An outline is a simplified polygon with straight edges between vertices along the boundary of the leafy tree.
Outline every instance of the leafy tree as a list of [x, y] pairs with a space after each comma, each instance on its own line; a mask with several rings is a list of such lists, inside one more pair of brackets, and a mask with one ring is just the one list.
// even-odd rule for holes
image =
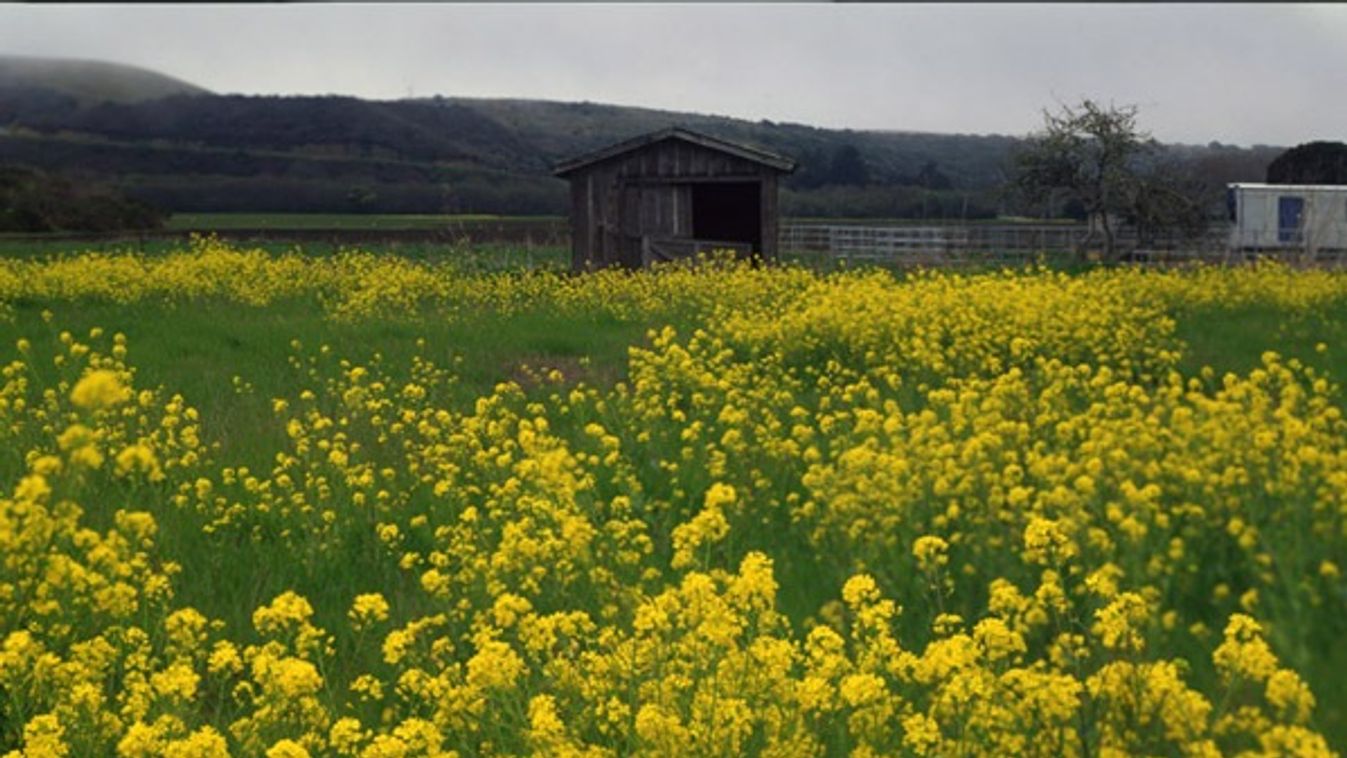
[[1210, 185], [1175, 163], [1170, 162], [1157, 165], [1138, 179], [1132, 203], [1125, 215], [1126, 220], [1136, 228], [1138, 240], [1145, 244], [1164, 234], [1175, 234], [1189, 241], [1197, 239], [1207, 230], [1209, 218], [1206, 199], [1210, 192]]
[[854, 144], [845, 143], [838, 146], [833, 152], [829, 174], [829, 184], [848, 186], [861, 186], [867, 184], [869, 180], [868, 171], [859, 150]]
[[1209, 148], [1184, 157], [1185, 170], [1192, 176], [1200, 179], [1215, 191], [1215, 205], [1223, 205], [1226, 185], [1236, 182], [1253, 182], [1264, 181], [1271, 163], [1283, 150], [1272, 148], [1240, 148], [1223, 144], [1218, 148]]
[[84, 231], [104, 231], [160, 228], [164, 219], [163, 214], [153, 207], [105, 188], [83, 183], [77, 185], [63, 178], [24, 168], [0, 166], [0, 231], [41, 232], [61, 230]]
[[794, 189], [814, 189], [822, 186], [828, 182], [830, 169], [826, 154], [819, 146], [809, 146], [798, 153], [796, 171], [785, 180], [787, 186]]
[[1118, 256], [1115, 239], [1117, 220], [1134, 209], [1142, 190], [1143, 159], [1157, 150], [1157, 143], [1137, 126], [1137, 108], [1133, 106], [1106, 106], [1085, 98], [1078, 106], [1063, 106], [1058, 114], [1044, 110], [1044, 129], [1029, 136], [1015, 159], [1017, 170], [1014, 186], [1031, 202], [1077, 201], [1093, 223], [1084, 244], [1092, 241], [1096, 231], [1102, 232], [1105, 260], [1116, 260]]
[[927, 219], [937, 218], [956, 219], [991, 219], [997, 215], [996, 196], [991, 192], [933, 191], [911, 186], [886, 186], [873, 185], [865, 187], [834, 186], [804, 191], [785, 188], [781, 196], [782, 213], [788, 216], [837, 218], [850, 217], [869, 217]]
[[948, 190], [953, 188], [953, 181], [941, 171], [935, 161], [927, 161], [913, 179], [913, 183], [917, 186], [932, 190]]
[[1315, 141], [1292, 147], [1274, 159], [1267, 169], [1267, 182], [1273, 184], [1325, 184], [1338, 185], [1347, 184], [1347, 145], [1341, 142]]

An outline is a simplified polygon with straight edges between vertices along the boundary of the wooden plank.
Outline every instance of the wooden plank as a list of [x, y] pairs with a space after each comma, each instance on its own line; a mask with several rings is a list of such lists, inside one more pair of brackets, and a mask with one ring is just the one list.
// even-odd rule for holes
[[685, 184], [737, 183], [757, 182], [765, 178], [760, 174], [729, 174], [712, 176], [705, 175], [695, 176], [669, 176], [632, 178], [627, 180], [629, 183], [658, 185]]
[[661, 226], [661, 220], [662, 216], [661, 209], [664, 203], [657, 188], [649, 187], [641, 187], [637, 190], [641, 192], [641, 213], [642, 223], [641, 234], [657, 233]]
[[642, 191], [643, 195], [643, 234], [668, 234], [666, 219], [667, 213], [668, 197], [671, 193], [668, 188], [660, 187], [643, 187]]
[[651, 174], [651, 178], [672, 176], [674, 172], [674, 162], [670, 143], [663, 143], [658, 146], [656, 150], [657, 162], [657, 170]]
[[623, 236], [639, 236], [641, 227], [640, 189], [623, 185], [619, 190], [620, 195], [619, 218], [618, 228]]
[[570, 183], [571, 206], [570, 211], [571, 243], [571, 266], [573, 271], [583, 270], [587, 251], [585, 239], [585, 231], [587, 219], [586, 182], [573, 179]]
[[692, 216], [691, 185], [674, 185], [675, 210], [673, 227], [675, 236], [692, 236]]
[[682, 147], [686, 155], [685, 172], [690, 175], [700, 176], [709, 174], [710, 162], [715, 156], [711, 153], [697, 146], [687, 145]]
[[760, 225], [761, 229], [760, 252], [763, 260], [772, 263], [779, 261], [778, 238], [779, 230], [777, 177], [773, 174], [767, 174], [763, 178], [759, 186]]
[[585, 239], [586, 243], [586, 267], [602, 266], [602, 240], [600, 234], [601, 207], [602, 209], [601, 197], [597, 184], [598, 178], [595, 173], [591, 173], [586, 176], [587, 196], [587, 213]]
[[577, 268], [616, 265], [638, 265], [651, 253], [639, 242], [643, 235], [692, 236], [692, 183], [751, 183], [759, 187], [758, 211], [760, 215], [757, 248], [764, 258], [774, 261], [779, 255], [779, 200], [776, 171], [741, 157], [682, 140], [666, 140], [590, 166], [571, 175], [572, 266]]
[[601, 202], [598, 213], [598, 227], [601, 231], [600, 236], [602, 241], [600, 255], [601, 265], [606, 266], [622, 264], [622, 253], [619, 236], [619, 230], [621, 206], [621, 199], [617, 184], [616, 169], [609, 169], [596, 173], [596, 181], [598, 185]]

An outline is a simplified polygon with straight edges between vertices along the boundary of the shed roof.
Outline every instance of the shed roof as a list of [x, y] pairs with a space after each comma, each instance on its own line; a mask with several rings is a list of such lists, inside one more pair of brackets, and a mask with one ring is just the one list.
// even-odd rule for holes
[[554, 166], [554, 175], [563, 177], [578, 170], [613, 157], [637, 150], [667, 139], [677, 139], [748, 160], [784, 172], [792, 172], [796, 166], [794, 159], [754, 147], [721, 139], [680, 127], [670, 127], [633, 138], [590, 153], [563, 161]]
[[1229, 189], [1260, 190], [1285, 193], [1290, 192], [1347, 192], [1347, 185], [1333, 184], [1279, 184], [1236, 182], [1227, 185]]

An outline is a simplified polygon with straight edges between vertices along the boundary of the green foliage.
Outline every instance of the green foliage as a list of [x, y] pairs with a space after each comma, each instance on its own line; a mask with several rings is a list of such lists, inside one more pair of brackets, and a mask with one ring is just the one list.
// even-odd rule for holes
[[868, 171], [859, 151], [854, 144], [844, 143], [836, 147], [832, 153], [830, 176], [833, 183], [844, 185], [865, 185], [869, 180]]
[[106, 231], [155, 229], [162, 226], [163, 215], [151, 206], [102, 187], [74, 183], [65, 179], [22, 168], [0, 166], [0, 231], [24, 232], [73, 231]]
[[1329, 184], [1338, 185], [1347, 184], [1347, 145], [1342, 142], [1315, 141], [1295, 146], [1284, 152], [1269, 164], [1267, 171], [1267, 182], [1275, 184]]
[[782, 212], [788, 216], [893, 218], [935, 221], [991, 219], [997, 216], [997, 197], [990, 191], [927, 190], [917, 187], [872, 186], [865, 187], [831, 186], [808, 191], [783, 190], [781, 198]]
[[1208, 229], [1214, 186], [1189, 175], [1172, 163], [1161, 163], [1139, 178], [1132, 204], [1124, 214], [1125, 219], [1137, 228], [1139, 240], [1145, 242], [1167, 233], [1173, 233], [1186, 240], [1196, 240]]
[[[435, 242], [406, 242], [389, 241], [375, 244], [361, 244], [359, 249], [381, 255], [418, 261], [451, 263], [456, 270], [467, 272], [489, 272], [535, 270], [565, 272], [570, 270], [570, 250], [568, 246], [544, 245], [522, 245], [496, 242], [467, 244]], [[97, 243], [59, 238], [49, 239], [0, 239], [0, 258], [23, 259], [44, 259], [77, 255], [95, 250], [110, 253], [134, 253], [149, 256], [159, 256], [180, 252], [184, 246], [181, 239], [165, 238], [129, 241], [121, 244]], [[351, 249], [343, 243], [309, 241], [300, 246], [292, 241], [251, 241], [247, 247], [276, 255], [302, 250], [305, 255], [317, 257], [335, 256]]]
[[[1009, 136], [820, 129], [803, 125], [611, 105], [508, 99], [438, 98], [375, 102], [346, 97], [175, 96], [101, 104], [30, 77], [6, 90], [0, 61], [0, 162], [20, 163], [56, 173], [77, 170], [172, 211], [214, 211], [558, 214], [567, 211], [566, 184], [548, 175], [553, 162], [644, 133], [677, 125], [795, 157], [800, 168], [783, 182], [813, 215], [859, 215], [870, 210], [831, 210], [839, 189], [958, 191], [959, 212], [943, 211], [944, 218], [980, 217], [974, 206], [1002, 208], [1006, 201], [996, 195], [1013, 174], [1012, 155], [1023, 140]], [[1209, 189], [1231, 181], [1260, 181], [1276, 149], [1217, 146], [1167, 146], [1160, 151]], [[898, 212], [878, 194], [857, 194], [878, 215], [934, 218], [929, 197]], [[1219, 207], [1220, 193], [1206, 192], [1201, 201], [1208, 209]], [[1013, 208], [1019, 215], [1040, 215], [1043, 204]]]
[[183, 213], [172, 215], [167, 224], [168, 229], [205, 232], [238, 229], [320, 230], [373, 230], [390, 231], [413, 230], [442, 230], [456, 225], [488, 222], [508, 226], [548, 223], [565, 224], [566, 218], [559, 216], [504, 216], [493, 214], [353, 214], [327, 213]]
[[913, 184], [931, 190], [947, 190], [953, 188], [953, 181], [940, 170], [938, 164], [934, 161], [927, 161], [913, 179]]
[[[853, 142], [838, 143], [829, 154], [817, 147], [811, 147], [799, 155], [797, 172], [786, 179], [787, 186], [799, 190], [810, 190], [825, 187], [858, 187], [872, 183], [870, 171], [860, 151]], [[910, 183], [903, 179], [899, 179], [898, 183]]]

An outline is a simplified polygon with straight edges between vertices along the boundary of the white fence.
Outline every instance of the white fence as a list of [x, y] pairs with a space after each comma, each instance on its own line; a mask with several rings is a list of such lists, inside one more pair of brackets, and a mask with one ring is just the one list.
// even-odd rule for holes
[[[1062, 257], [1075, 253], [1088, 234], [1086, 225], [1037, 224], [1033, 225], [868, 226], [844, 224], [788, 223], [782, 226], [778, 249], [784, 254], [802, 256], [824, 256], [835, 259], [879, 262], [909, 266], [927, 266], [956, 264], [991, 265], [1028, 263], [1046, 255]], [[1228, 229], [1221, 227], [1196, 240], [1165, 238], [1141, 242], [1133, 229], [1123, 229], [1115, 235], [1116, 243], [1129, 260], [1172, 262], [1196, 260], [1229, 260], [1226, 245]], [[1101, 237], [1097, 234], [1091, 248], [1102, 248]]]

